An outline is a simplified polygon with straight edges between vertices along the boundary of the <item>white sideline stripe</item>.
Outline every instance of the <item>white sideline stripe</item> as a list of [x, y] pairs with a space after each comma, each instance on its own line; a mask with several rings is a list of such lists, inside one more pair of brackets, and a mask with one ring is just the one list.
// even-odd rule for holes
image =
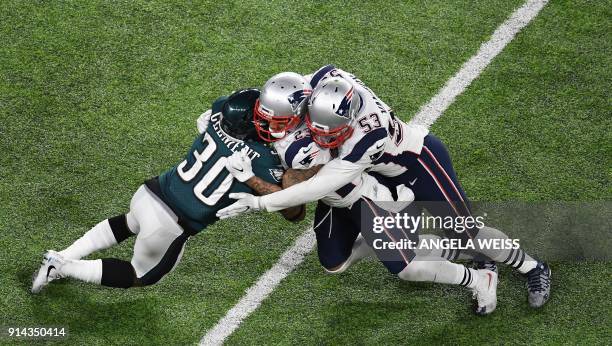
[[246, 291], [246, 293], [234, 307], [228, 311], [226, 315], [221, 319], [213, 329], [209, 330], [205, 336], [200, 340], [200, 345], [219, 345], [238, 328], [242, 321], [247, 318], [276, 287], [292, 271], [303, 261], [305, 256], [314, 249], [315, 242], [315, 235], [310, 227], [296, 240], [293, 246], [284, 252], [276, 264], [259, 278], [257, 282]]
[[[429, 102], [420, 109], [411, 122], [427, 126], [431, 126], [454, 101], [488, 65], [514, 37], [514, 36], [532, 20], [549, 0], [528, 0], [525, 4], [514, 12], [493, 34], [490, 40], [482, 44], [477, 54], [470, 58], [462, 67]], [[304, 258], [314, 247], [315, 241], [314, 233], [310, 227], [296, 241], [293, 246], [286, 251], [272, 268], [262, 275], [255, 285], [249, 288], [240, 300], [200, 341], [200, 345], [219, 345], [239, 327], [240, 323], [246, 319], [276, 287], [282, 280], [302, 262]]]
[[466, 88], [470, 85], [515, 36], [524, 27], [534, 18], [546, 4], [549, 0], [529, 0], [521, 7], [514, 12], [504, 23], [499, 26], [488, 41], [482, 44], [477, 54], [470, 58], [462, 67], [427, 104], [423, 106], [410, 122], [412, 123], [430, 127], [455, 100], [457, 96], [464, 92]]

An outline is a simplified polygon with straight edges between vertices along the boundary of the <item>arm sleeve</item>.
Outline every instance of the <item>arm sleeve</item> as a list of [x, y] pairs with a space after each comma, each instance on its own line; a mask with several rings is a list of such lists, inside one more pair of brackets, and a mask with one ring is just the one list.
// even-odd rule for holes
[[386, 129], [381, 127], [366, 134], [355, 144], [349, 152], [343, 152], [339, 155], [343, 160], [356, 163], [366, 164], [376, 160], [383, 152], [388, 141], [388, 133]]
[[360, 175], [367, 166], [338, 159], [334, 159], [323, 166], [321, 170], [314, 176], [308, 180], [295, 185], [281, 191], [260, 197], [260, 203], [263, 209], [272, 212], [318, 200], [352, 181]]
[[325, 75], [336, 69], [335, 65], [331, 65], [326, 65], [318, 69], [318, 70], [311, 74], [303, 76], [310, 82], [312, 88], [315, 88]]
[[280, 185], [282, 176], [284, 172], [284, 170], [277, 156], [275, 155], [267, 155], [252, 161], [252, 165], [253, 173], [258, 177], [265, 181], [276, 185]]
[[285, 162], [289, 168], [298, 169], [307, 169], [317, 165], [324, 164], [332, 160], [330, 150], [317, 147], [310, 137], [306, 137], [291, 144], [284, 154]]

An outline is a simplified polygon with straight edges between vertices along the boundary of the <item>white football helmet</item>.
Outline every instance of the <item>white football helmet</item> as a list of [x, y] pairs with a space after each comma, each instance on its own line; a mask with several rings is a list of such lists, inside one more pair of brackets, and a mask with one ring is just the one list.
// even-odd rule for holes
[[333, 77], [326, 80], [317, 86], [313, 92], [308, 105], [308, 113], [306, 117], [306, 121], [311, 133], [312, 139], [320, 146], [324, 148], [335, 148], [339, 146], [351, 136], [353, 132], [352, 123], [355, 118], [361, 103], [360, 97], [351, 83], [342, 77]]
[[310, 84], [302, 75], [292, 72], [283, 72], [274, 76], [267, 81], [261, 90], [261, 94], [259, 98], [256, 102], [254, 114], [254, 121], [259, 137], [263, 140], [269, 142], [274, 142], [285, 137], [291, 129], [298, 125], [301, 121], [301, 117], [305, 113], [306, 109], [307, 100], [312, 92]]

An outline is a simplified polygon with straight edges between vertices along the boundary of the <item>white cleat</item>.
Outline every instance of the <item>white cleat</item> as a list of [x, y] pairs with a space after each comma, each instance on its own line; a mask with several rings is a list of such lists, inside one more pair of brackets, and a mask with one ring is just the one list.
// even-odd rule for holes
[[496, 308], [497, 299], [496, 294], [498, 280], [498, 276], [496, 272], [489, 270], [481, 269], [477, 271], [479, 278], [479, 282], [473, 290], [473, 292], [477, 302], [477, 306], [475, 308], [475, 313], [478, 315], [486, 315], [492, 313]]
[[65, 262], [64, 258], [57, 252], [52, 250], [48, 250], [43, 257], [42, 264], [40, 268], [34, 275], [33, 282], [31, 290], [32, 293], [38, 293], [50, 282], [57, 279], [61, 278], [59, 271], [61, 267]]

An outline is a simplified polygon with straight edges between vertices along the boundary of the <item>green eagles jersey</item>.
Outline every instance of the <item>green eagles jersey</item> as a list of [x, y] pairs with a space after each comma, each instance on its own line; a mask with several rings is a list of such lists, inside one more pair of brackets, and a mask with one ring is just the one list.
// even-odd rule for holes
[[270, 183], [279, 184], [283, 171], [278, 157], [273, 150], [261, 143], [253, 141], [240, 141], [224, 133], [220, 127], [221, 108], [226, 98], [222, 97], [213, 103], [212, 114], [207, 130], [195, 139], [184, 161], [159, 176], [159, 183], [163, 200], [194, 230], [199, 231], [219, 219], [215, 215], [217, 211], [228, 206], [234, 202], [227, 196], [231, 193], [242, 192], [255, 193], [245, 183], [241, 183], [233, 177], [225, 167], [226, 158], [245, 147], [249, 148], [248, 156], [251, 158], [253, 171], [256, 176]]

